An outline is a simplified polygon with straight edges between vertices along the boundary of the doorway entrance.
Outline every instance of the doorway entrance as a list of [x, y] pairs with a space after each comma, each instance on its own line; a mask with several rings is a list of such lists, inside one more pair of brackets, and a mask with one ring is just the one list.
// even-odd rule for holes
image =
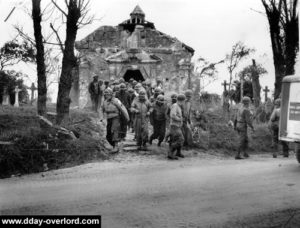
[[139, 71], [141, 70], [127, 70], [123, 77], [126, 82], [130, 82], [129, 81], [131, 78], [137, 81], [138, 82], [143, 81], [145, 80], [141, 72]]

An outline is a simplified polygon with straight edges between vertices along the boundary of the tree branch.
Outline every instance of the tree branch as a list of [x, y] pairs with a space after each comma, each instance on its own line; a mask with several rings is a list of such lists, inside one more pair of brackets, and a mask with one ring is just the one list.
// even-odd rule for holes
[[53, 23], [50, 23], [50, 27], [54, 32], [56, 35], [58, 43], [59, 41], [60, 47], [62, 52], [64, 52], [63, 44], [61, 40], [57, 31], [56, 29], [55, 31], [55, 29], [52, 24]]
[[52, 2], [59, 11], [67, 17], [67, 13], [59, 7], [57, 3], [53, 0], [51, 0]]

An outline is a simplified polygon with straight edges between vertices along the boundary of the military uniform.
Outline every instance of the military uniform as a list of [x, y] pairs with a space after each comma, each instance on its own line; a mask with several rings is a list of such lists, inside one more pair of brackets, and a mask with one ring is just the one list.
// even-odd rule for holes
[[[183, 145], [184, 141], [184, 138], [182, 132], [183, 117], [182, 113], [183, 113], [182, 109], [178, 103], [176, 103], [171, 106], [170, 115], [170, 128], [169, 132], [170, 138], [168, 157], [170, 159], [179, 159], [176, 157], [184, 157], [181, 153], [181, 149]], [[185, 99], [185, 95], [179, 95], [178, 97], [178, 101], [181, 101]]]
[[[184, 103], [183, 114], [183, 122], [182, 129], [184, 137], [184, 145], [187, 146], [192, 146], [193, 144], [193, 140], [191, 126], [190, 128], [191, 120], [191, 104], [190, 100], [186, 100]], [[186, 97], [188, 97], [187, 95], [192, 92], [188, 91], [186, 91], [190, 93], [186, 93]]]
[[160, 146], [162, 141], [164, 140], [166, 130], [167, 110], [167, 106], [164, 102], [164, 97], [161, 95], [159, 95], [156, 102], [155, 103], [152, 108], [153, 108], [152, 111], [150, 115], [150, 121], [153, 126], [153, 133], [150, 137], [150, 139], [149, 141], [151, 145], [153, 140], [158, 138], [159, 142], [158, 141], [158, 146]]
[[249, 156], [246, 151], [248, 148], [248, 135], [247, 130], [248, 126], [253, 129], [254, 129], [252, 123], [252, 115], [248, 106], [246, 105], [250, 103], [250, 98], [244, 96], [243, 101], [244, 105], [238, 109], [236, 115], [234, 124], [237, 131], [239, 135], [239, 143], [238, 152], [235, 158], [237, 159], [241, 159], [240, 155], [242, 151], [244, 156], [245, 157], [249, 157]]
[[[92, 104], [93, 110], [97, 112], [98, 112], [98, 109], [101, 104], [102, 94], [103, 94], [102, 87], [99, 83], [98, 81], [93, 81], [89, 84], [88, 91], [89, 91]], [[98, 76], [94, 76], [95, 79]]]
[[134, 114], [135, 115], [134, 122], [134, 129], [137, 142], [137, 144], [141, 150], [142, 145], [145, 149], [148, 139], [148, 117], [151, 110], [151, 106], [150, 102], [146, 99], [146, 94], [143, 90], [139, 92], [139, 96], [135, 98], [131, 106], [131, 110]]
[[[277, 157], [279, 138], [279, 129], [280, 111], [280, 99], [278, 99], [275, 101], [275, 105], [277, 106], [273, 111], [270, 118], [270, 122], [272, 131], [272, 142], [274, 149], [273, 157], [275, 158]], [[288, 157], [289, 155], [289, 147], [287, 142], [283, 141], [281, 141], [283, 151], [283, 155], [284, 157]]]

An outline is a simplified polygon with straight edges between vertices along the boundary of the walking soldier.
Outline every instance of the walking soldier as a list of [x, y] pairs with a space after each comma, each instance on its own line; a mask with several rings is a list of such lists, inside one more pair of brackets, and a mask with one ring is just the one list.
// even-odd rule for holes
[[146, 92], [142, 89], [139, 93], [138, 97], [135, 98], [131, 106], [131, 110], [134, 114], [135, 115], [134, 120], [134, 129], [137, 142], [139, 149], [147, 149], [146, 144], [148, 140], [148, 118], [150, 114], [151, 110], [151, 106], [150, 102], [146, 99]]
[[185, 98], [185, 95], [181, 94], [177, 96], [177, 102], [171, 106], [170, 117], [170, 145], [168, 154], [168, 158], [171, 159], [178, 159], [178, 157], [184, 157], [181, 152], [182, 144], [183, 146], [184, 138], [182, 132], [182, 127], [183, 121], [182, 110]]
[[158, 138], [158, 145], [159, 147], [164, 139], [166, 130], [167, 110], [167, 106], [164, 101], [164, 96], [159, 94], [154, 105], [152, 111], [150, 115], [150, 122], [153, 126], [153, 133], [150, 137], [149, 144], [150, 142], [151, 145], [153, 140]]
[[238, 151], [235, 157], [235, 159], [243, 159], [241, 158], [241, 154], [243, 151], [243, 156], [246, 158], [250, 157], [249, 156], [247, 152], [248, 146], [248, 136], [247, 131], [248, 125], [254, 132], [254, 126], [253, 128], [251, 114], [249, 107], [251, 101], [249, 97], [246, 96], [242, 98], [242, 100], [243, 106], [239, 108], [235, 117], [234, 126], [234, 127], [237, 131], [239, 135], [239, 146]]

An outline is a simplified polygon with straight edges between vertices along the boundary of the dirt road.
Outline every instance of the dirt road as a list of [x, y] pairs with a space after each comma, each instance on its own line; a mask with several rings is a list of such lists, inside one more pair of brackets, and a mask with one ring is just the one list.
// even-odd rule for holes
[[[245, 160], [237, 161], [230, 159], [217, 158], [211, 155], [202, 155], [194, 157], [190, 157], [177, 161], [166, 161], [163, 156], [141, 156], [124, 154], [117, 156], [115, 160], [88, 164], [77, 167], [26, 176], [0, 180], [0, 214], [102, 214], [104, 228], [131, 227], [187, 227], [226, 226], [223, 224], [232, 224], [227, 227], [233, 227], [237, 224], [241, 224], [249, 218], [276, 211], [300, 207], [300, 166], [293, 157], [288, 159], [280, 158], [274, 159], [267, 155], [257, 155]], [[267, 224], [259, 223], [262, 227]], [[236, 223], [231, 221], [240, 221]]]

